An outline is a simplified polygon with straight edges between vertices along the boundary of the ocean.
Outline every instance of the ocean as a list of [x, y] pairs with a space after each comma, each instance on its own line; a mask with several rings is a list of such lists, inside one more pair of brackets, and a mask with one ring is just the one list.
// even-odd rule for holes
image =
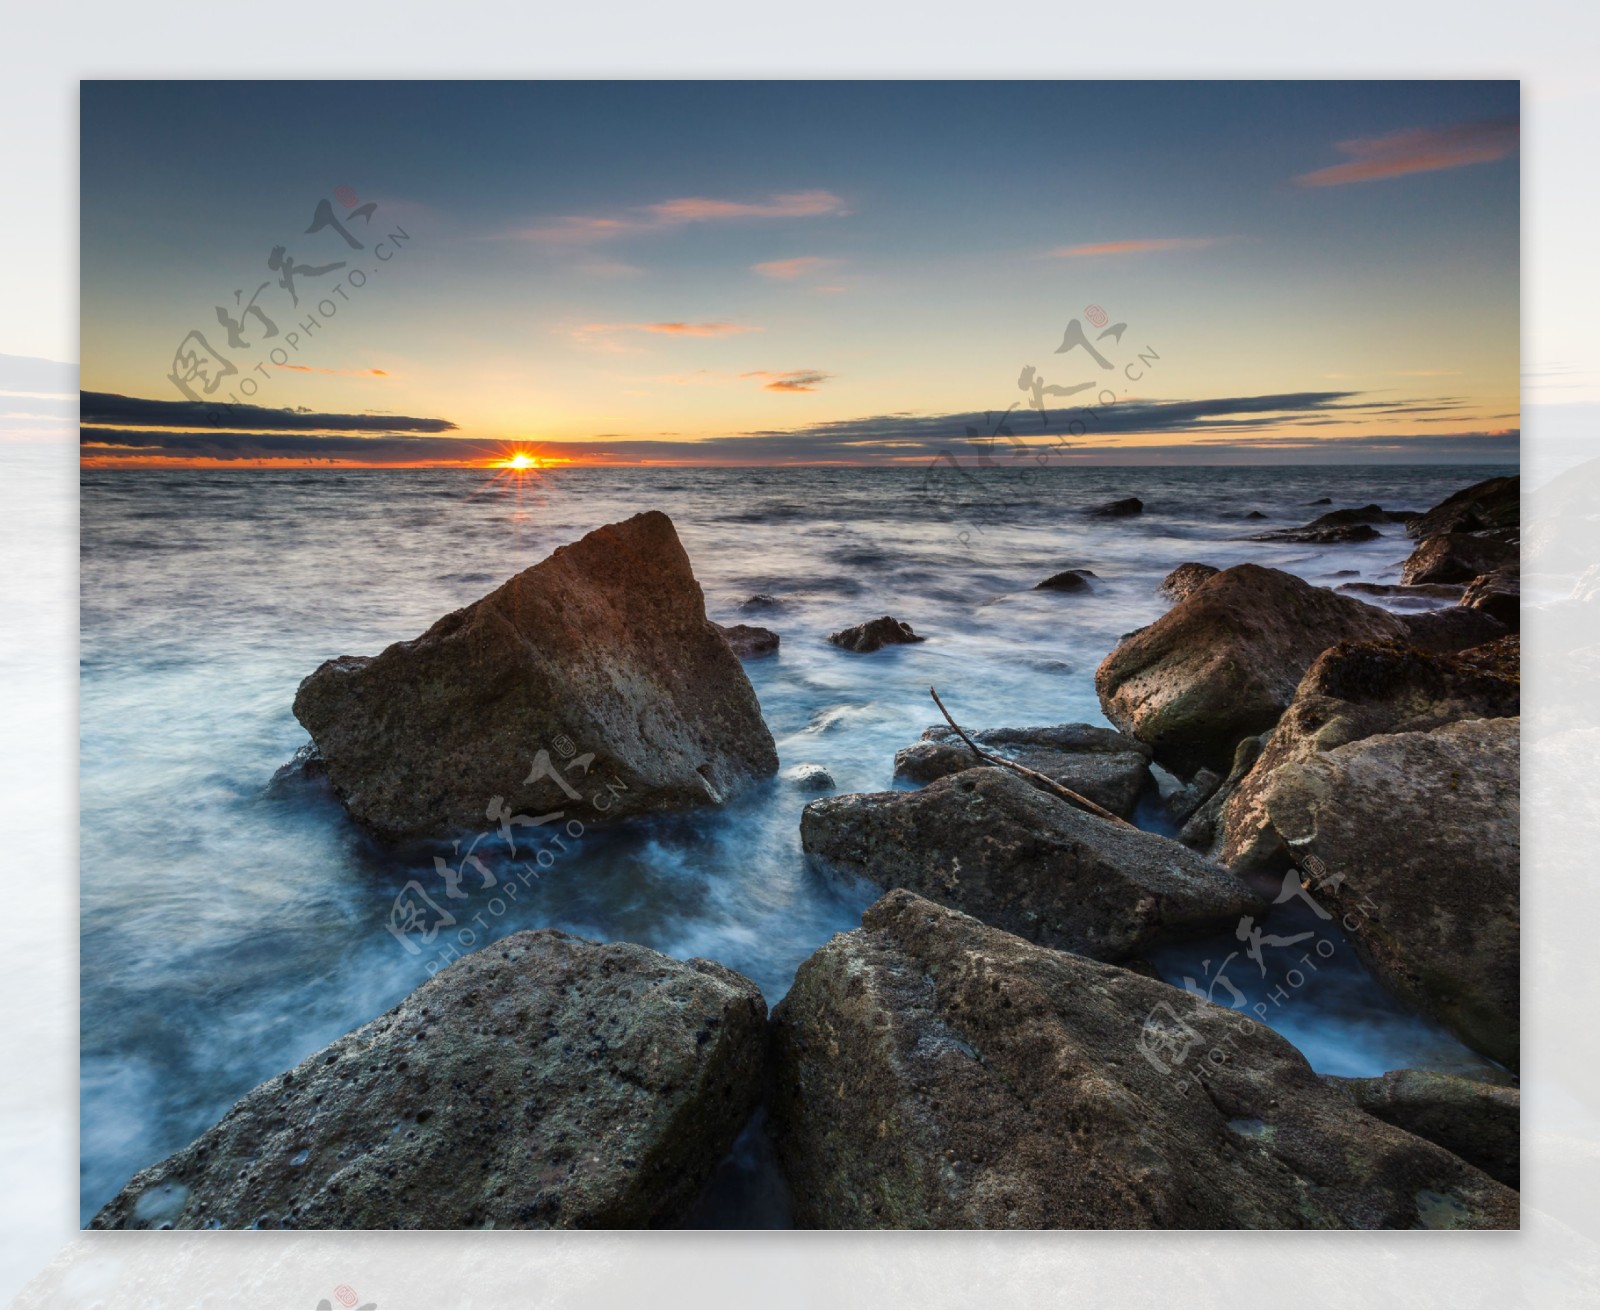
[[[746, 663], [785, 770], [820, 764], [842, 792], [892, 788], [894, 753], [938, 720], [931, 685], [967, 728], [1103, 722], [1092, 673], [1121, 636], [1162, 614], [1159, 580], [1181, 562], [1270, 564], [1318, 584], [1396, 581], [1410, 545], [1397, 525], [1372, 542], [1320, 547], [1241, 540], [1346, 505], [1424, 510], [1458, 488], [1512, 469], [1481, 466], [982, 470], [929, 478], [923, 469], [557, 469], [520, 478], [467, 470], [84, 471], [81, 486], [81, 1214], [86, 1222], [135, 1171], [191, 1141], [251, 1087], [382, 1012], [427, 978], [427, 957], [408, 953], [386, 927], [396, 893], [438, 853], [386, 850], [365, 836], [319, 786], [274, 777], [308, 739], [290, 710], [298, 682], [331, 655], [376, 654], [591, 530], [649, 508], [672, 516], [716, 621], [762, 624], [782, 634], [780, 654]], [[676, 957], [707, 956], [749, 976], [777, 1003], [803, 960], [833, 934], [852, 928], [877, 893], [807, 867], [797, 829], [807, 793], [782, 775], [724, 808], [582, 834], [500, 915], [477, 894], [484, 940], [549, 925], [592, 939], [636, 941]], [[1228, 935], [1155, 954], [1162, 976], [1253, 1007], [1282, 992], [1263, 1015], [1323, 1074], [1370, 1075], [1405, 1066], [1477, 1073], [1488, 1063], [1380, 989], [1347, 946], [1301, 966], [1293, 988]], [[700, 1213], [705, 1224], [783, 1223], [758, 1131], [745, 1137]], [[885, 613], [909, 622], [928, 642], [858, 656], [827, 644], [826, 634]], [[1316, 927], [1310, 909], [1291, 901], [1258, 926], [1285, 941]], [[1093, 593], [1034, 592], [1035, 583], [1068, 567], [1094, 571]], [[1146, 503], [1137, 518], [1088, 518], [1084, 507], [1130, 495]], [[741, 601], [770, 595], [780, 608], [744, 614]], [[489, 823], [477, 855], [496, 862]], [[1152, 805], [1139, 821], [1169, 833]]]

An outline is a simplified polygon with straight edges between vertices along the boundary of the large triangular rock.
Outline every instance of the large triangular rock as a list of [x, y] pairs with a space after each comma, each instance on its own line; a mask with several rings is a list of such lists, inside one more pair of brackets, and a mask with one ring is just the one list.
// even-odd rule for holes
[[575, 809], [586, 824], [725, 801], [778, 767], [775, 745], [738, 658], [705, 614], [703, 595], [669, 517], [649, 511], [597, 530], [516, 576], [479, 601], [442, 618], [415, 640], [394, 644], [375, 657], [342, 657], [325, 663], [301, 684], [293, 709], [316, 743], [332, 787], [354, 816], [384, 837], [421, 836], [459, 827], [483, 827], [490, 802], [532, 818]]

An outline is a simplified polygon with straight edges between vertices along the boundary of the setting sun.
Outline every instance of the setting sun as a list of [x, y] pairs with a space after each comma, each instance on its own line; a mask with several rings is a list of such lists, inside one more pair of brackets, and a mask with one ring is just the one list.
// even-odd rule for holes
[[540, 461], [535, 457], [524, 452], [516, 452], [502, 462], [502, 467], [518, 471], [540, 468]]

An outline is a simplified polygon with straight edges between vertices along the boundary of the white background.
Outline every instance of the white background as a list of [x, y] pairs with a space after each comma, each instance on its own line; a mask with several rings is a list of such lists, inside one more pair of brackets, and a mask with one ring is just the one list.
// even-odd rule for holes
[[[1596, 1088], [1597, 936], [1591, 869], [1600, 825], [1593, 775], [1600, 734], [1569, 733], [1526, 743], [1524, 792], [1525, 1156], [1522, 1234], [785, 1234], [77, 1235], [76, 445], [70, 393], [26, 405], [0, 395], [0, 794], [10, 910], [0, 964], [0, 1294], [26, 1305], [313, 1306], [343, 1283], [380, 1307], [581, 1305], [778, 1306], [1591, 1306], [1600, 1301], [1600, 1103]], [[1528, 488], [1582, 477], [1570, 468], [1596, 454], [1596, 219], [1600, 5], [1520, 3], [1282, 5], [1234, 3], [842, 4], [764, 10], [745, 4], [565, 7], [496, 4], [32, 5], [0, 9], [0, 353], [77, 361], [77, 80], [87, 77], [948, 77], [953, 78], [1514, 77], [1524, 81], [1524, 461]], [[1530, 621], [1524, 709], [1600, 696], [1580, 661], [1551, 655]], [[1581, 515], [1559, 528], [1586, 538], [1600, 560], [1600, 527]]]

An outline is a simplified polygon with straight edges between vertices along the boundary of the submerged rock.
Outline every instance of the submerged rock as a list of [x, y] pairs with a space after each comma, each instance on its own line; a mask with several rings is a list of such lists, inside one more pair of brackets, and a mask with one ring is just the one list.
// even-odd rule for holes
[[827, 640], [833, 644], [858, 653], [868, 653], [876, 651], [887, 645], [917, 643], [925, 641], [925, 637], [917, 635], [908, 624], [889, 616], [883, 616], [877, 619], [838, 631], [830, 635]]
[[1158, 588], [1158, 593], [1175, 601], [1184, 600], [1202, 584], [1220, 571], [1212, 566], [1200, 563], [1190, 562], [1179, 566], [1164, 577]]
[[771, 595], [758, 593], [751, 596], [738, 603], [737, 609], [742, 613], [767, 613], [788, 609], [781, 600]]
[[728, 626], [714, 625], [728, 643], [733, 652], [741, 659], [749, 659], [774, 654], [778, 651], [781, 639], [777, 633], [765, 628], [742, 624]]
[[1091, 508], [1087, 512], [1091, 517], [1127, 517], [1141, 514], [1144, 508], [1143, 502], [1138, 497], [1129, 497], [1106, 502]]
[[1097, 576], [1091, 571], [1082, 569], [1070, 569], [1055, 574], [1035, 585], [1034, 590], [1074, 591], [1079, 592], [1092, 590], [1089, 580]]
[[1349, 1097], [1356, 1106], [1386, 1122], [1443, 1147], [1508, 1187], [1520, 1189], [1520, 1093], [1516, 1087], [1423, 1070], [1399, 1069], [1375, 1078], [1326, 1077], [1328, 1084]]
[[803, 1226], [837, 1228], [1309, 1228], [1516, 1227], [1517, 1194], [1436, 1145], [1367, 1115], [1319, 1079], [1292, 1045], [1261, 1024], [1123, 968], [1044, 948], [898, 889], [867, 910], [860, 929], [836, 936], [806, 962], [774, 1016], [771, 1126]]
[[[985, 750], [1043, 774], [1118, 815], [1129, 817], [1149, 776], [1150, 749], [1141, 742], [1112, 730], [1083, 723], [1047, 727], [976, 730], [968, 735]], [[981, 764], [948, 724], [926, 728], [920, 741], [895, 753], [895, 777], [925, 784]]]
[[1125, 639], [1100, 665], [1094, 678], [1104, 712], [1115, 726], [1152, 746], [1157, 760], [1186, 775], [1205, 767], [1226, 772], [1238, 741], [1269, 729], [1288, 705], [1303, 674], [1319, 654], [1337, 641], [1402, 637], [1407, 630], [1401, 618], [1273, 569], [1247, 564], [1225, 570], [1206, 581], [1154, 623]]
[[[1503, 718], [1520, 713], [1520, 683], [1468, 654], [1438, 655], [1388, 641], [1373, 643], [1340, 643], [1321, 654], [1303, 677], [1292, 702], [1268, 738], [1253, 768], [1228, 797], [1221, 816], [1219, 859], [1227, 868], [1243, 873], [1283, 869], [1290, 853], [1269, 818], [1267, 803], [1276, 771], [1289, 764], [1312, 759], [1337, 747], [1380, 734], [1424, 731], [1466, 719]], [[1380, 824], [1388, 819], [1381, 810], [1370, 818]]]
[[836, 796], [807, 804], [801, 819], [802, 848], [829, 867], [883, 887], [905, 887], [1034, 941], [1104, 959], [1122, 959], [1157, 943], [1234, 924], [1262, 903], [1243, 883], [1176, 842], [1089, 814], [1004, 769], [983, 766], [937, 780], [922, 790]]
[[1402, 583], [1410, 585], [1424, 583], [1466, 583], [1481, 575], [1518, 563], [1517, 547], [1491, 537], [1453, 533], [1429, 537], [1420, 542], [1402, 567]]
[[783, 770], [783, 777], [801, 791], [830, 791], [836, 786], [831, 773], [821, 765], [809, 763], [801, 763]]
[[1337, 544], [1365, 542], [1383, 536], [1378, 530], [1368, 524], [1360, 523], [1337, 526], [1317, 527], [1313, 525], [1275, 530], [1252, 535], [1245, 540], [1264, 542], [1284, 542], [1314, 544]]
[[503, 938], [442, 970], [393, 1009], [252, 1091], [194, 1143], [136, 1176], [90, 1223], [96, 1229], [174, 1227], [361, 1229], [624, 1228], [669, 1224], [681, 1216], [755, 1108], [763, 1081], [766, 1007], [754, 983], [711, 961], [679, 962], [634, 944], [593, 944], [549, 929]]
[[[1341, 509], [1322, 515], [1304, 526], [1260, 534], [1249, 539], [1259, 541], [1281, 541], [1328, 544], [1371, 540], [1382, 535], [1371, 526], [1377, 524], [1404, 523], [1415, 516], [1415, 511], [1389, 511], [1374, 503], [1363, 507]], [[1326, 499], [1313, 504], [1327, 504]]]
[[1268, 822], [1315, 880], [1319, 899], [1338, 916], [1378, 976], [1477, 1050], [1515, 1070], [1518, 1063], [1520, 1022], [1519, 803], [1519, 718], [1472, 719], [1429, 730], [1369, 736], [1274, 770], [1259, 799]]
[[[330, 659], [300, 684], [293, 710], [320, 750], [333, 788], [353, 816], [385, 838], [419, 836], [482, 824], [495, 801], [533, 817], [579, 804], [586, 778], [615, 780], [604, 815], [588, 807], [585, 822], [722, 802], [778, 769], [776, 751], [750, 683], [728, 645], [705, 616], [702, 594], [670, 519], [657, 511], [596, 530], [518, 575], [476, 603], [447, 615], [416, 639], [394, 644], [376, 656]], [[561, 771], [559, 756], [584, 760], [584, 772]]]
[[1520, 477], [1513, 475], [1488, 479], [1457, 492], [1426, 512], [1407, 521], [1406, 534], [1415, 540], [1443, 534], [1490, 532], [1509, 541], [1515, 537], [1520, 524]]

